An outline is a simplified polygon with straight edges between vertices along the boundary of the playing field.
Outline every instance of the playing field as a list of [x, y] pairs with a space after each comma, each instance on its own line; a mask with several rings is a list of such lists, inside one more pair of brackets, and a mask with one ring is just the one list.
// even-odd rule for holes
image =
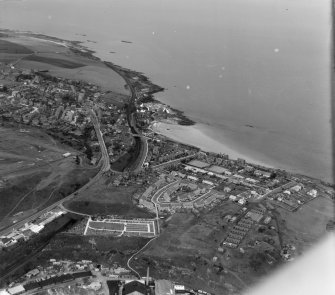
[[86, 230], [84, 234], [86, 235], [92, 233], [92, 232], [97, 233], [101, 232], [102, 236], [108, 234], [108, 232], [121, 234], [132, 235], [155, 236], [156, 234], [155, 225], [155, 221], [153, 220], [136, 219], [132, 220], [120, 219], [106, 219], [102, 221], [94, 221], [89, 218], [87, 225]]

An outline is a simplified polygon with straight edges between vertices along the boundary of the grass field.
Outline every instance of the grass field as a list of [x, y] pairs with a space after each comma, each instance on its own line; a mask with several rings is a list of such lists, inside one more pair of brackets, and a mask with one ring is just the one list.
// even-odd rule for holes
[[115, 262], [124, 267], [126, 267], [127, 259], [135, 252], [144, 246], [148, 239], [139, 237], [127, 237], [113, 238], [109, 236], [93, 236], [95, 237], [63, 234], [57, 234], [34, 262], [35, 266], [45, 264], [49, 262], [50, 257], [54, 258], [58, 260], [67, 259], [74, 261], [83, 260], [81, 259], [91, 260], [97, 263], [101, 263], [105, 266], [112, 266]]
[[[33, 191], [36, 185], [42, 178], [47, 176], [49, 174], [46, 172], [36, 172], [36, 173], [29, 175], [18, 177], [12, 182], [10, 186], [7, 186], [1, 189], [0, 190], [0, 198], [1, 202], [0, 211], [0, 220], [1, 220], [10, 213], [13, 209], [23, 197], [29, 198]], [[20, 212], [15, 210], [13, 214], [16, 212]]]
[[[273, 210], [273, 219], [268, 226], [254, 225], [241, 244], [243, 252], [238, 249], [224, 249], [220, 252], [218, 248], [232, 225], [224, 221], [224, 217], [228, 214], [232, 215], [242, 208], [231, 202], [225, 202], [208, 213], [202, 213], [198, 218], [191, 214], [181, 213], [173, 215], [171, 219], [161, 227], [162, 231], [161, 235], [151, 243], [147, 249], [132, 263], [141, 273], [145, 274], [145, 269], [149, 264], [151, 272], [156, 277], [163, 277], [191, 284], [214, 294], [228, 294], [232, 287], [237, 292], [259, 281], [266, 275], [277, 269], [283, 263], [280, 255], [281, 245], [291, 244], [296, 247], [295, 256], [302, 253], [325, 234], [327, 221], [334, 219], [334, 201], [320, 197], [313, 200], [296, 212], [291, 212], [281, 209]], [[268, 263], [268, 256], [264, 253], [271, 253], [271, 257], [275, 259], [272, 263]], [[249, 246], [249, 242], [254, 243], [257, 239], [258, 245]], [[279, 233], [278, 235], [276, 219], [278, 223]], [[268, 227], [273, 225], [275, 229]]]
[[106, 183], [108, 179], [103, 178], [81, 194], [81, 196], [75, 200], [64, 204], [67, 208], [74, 211], [92, 215], [113, 215], [126, 216], [130, 218], [151, 218], [155, 216], [144, 209], [138, 208], [133, 202], [131, 197], [139, 188], [138, 186], [116, 187], [108, 185]]
[[[87, 169], [77, 166], [72, 158], [65, 158], [61, 155], [68, 151], [76, 153], [73, 149], [56, 141], [39, 129], [26, 126], [24, 128], [26, 132], [20, 132], [18, 127], [0, 127], [0, 178], [1, 182], [0, 191], [0, 227], [3, 227], [14, 221], [24, 217], [28, 213], [32, 213], [38, 209], [45, 207], [63, 198], [83, 185], [99, 171], [96, 169]], [[18, 216], [13, 216], [19, 212], [24, 212]]]
[[4, 40], [2, 39], [0, 39], [0, 54], [10, 53], [21, 54], [29, 54], [33, 53], [33, 51], [26, 47], [22, 45]]
[[60, 67], [64, 68], [71, 69], [82, 67], [85, 65], [83, 64], [77, 63], [72, 61], [59, 58], [55, 58], [42, 56], [36, 55], [30, 55], [24, 58], [26, 60], [35, 61]]
[[[17, 61], [16, 67], [43, 70], [48, 70], [50, 75], [59, 76], [64, 78], [81, 80], [98, 85], [104, 89], [119, 94], [129, 96], [129, 91], [125, 87], [126, 83], [123, 78], [107, 66], [100, 60], [88, 58], [79, 50], [77, 55], [72, 49], [71, 51], [69, 42], [58, 40], [49, 40], [44, 36], [39, 36], [27, 33], [7, 32], [5, 36], [0, 36], [0, 60], [8, 63]], [[27, 58], [18, 61], [22, 57]], [[25, 56], [33, 53], [33, 55]]]
[[125, 227], [123, 223], [116, 223], [98, 222], [90, 221], [89, 226], [90, 228], [97, 229], [102, 229], [118, 231], [123, 231]]
[[[220, 218], [219, 210], [216, 212], [212, 212], [202, 218], [197, 218], [193, 214], [185, 213], [180, 213], [173, 215], [167, 226], [165, 225], [160, 236], [150, 244], [148, 248], [134, 260], [132, 265], [144, 275], [146, 267], [150, 266], [150, 271], [155, 278], [165, 278], [216, 294], [227, 294], [228, 290], [225, 282], [230, 282], [235, 286], [239, 286], [240, 282], [229, 273], [224, 273], [214, 266], [213, 257], [217, 255], [218, 239], [224, 230], [219, 230], [215, 223], [216, 219]], [[235, 287], [234, 291], [237, 291], [240, 287]], [[215, 225], [209, 225], [208, 222]]]
[[322, 197], [318, 197], [303, 206], [296, 212], [289, 212], [283, 209], [277, 209], [280, 215], [279, 224], [281, 228], [283, 241], [287, 243], [294, 243], [297, 247], [297, 252], [301, 254], [305, 249], [309, 247], [326, 234], [326, 226], [329, 221], [335, 219], [335, 206], [334, 201]]

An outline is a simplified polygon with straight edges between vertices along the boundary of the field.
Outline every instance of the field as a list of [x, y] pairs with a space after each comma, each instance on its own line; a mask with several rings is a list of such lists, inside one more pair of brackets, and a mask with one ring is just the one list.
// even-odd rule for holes
[[76, 200], [63, 204], [72, 211], [93, 215], [114, 215], [125, 216], [128, 218], [152, 218], [155, 216], [144, 209], [139, 208], [132, 202], [132, 195], [141, 187], [137, 186], [115, 187], [110, 185], [107, 178], [103, 178], [97, 182], [84, 192]]
[[329, 199], [321, 197], [317, 197], [303, 206], [296, 212], [289, 212], [284, 209], [278, 209], [280, 216], [279, 221], [279, 225], [281, 228], [283, 241], [287, 243], [294, 243], [297, 247], [297, 251], [301, 254], [304, 250], [312, 245], [324, 235], [326, 234], [326, 225], [331, 220], [335, 220], [335, 202]]
[[50, 75], [65, 77], [63, 78], [82, 80], [99, 86], [106, 90], [111, 91], [122, 96], [129, 96], [129, 91], [125, 87], [126, 83], [121, 76], [108, 67], [102, 62], [96, 59], [86, 58], [90, 55], [80, 50], [73, 50], [69, 48], [73, 45], [68, 42], [48, 40], [48, 37], [26, 33], [20, 33], [6, 32], [7, 36], [0, 36], [0, 62], [13, 63], [19, 68], [23, 68], [43, 70], [48, 70]]
[[[223, 217], [227, 214], [234, 214], [240, 207], [235, 204], [229, 203], [225, 203], [214, 210], [198, 217], [188, 213], [177, 213], [166, 223], [162, 227], [162, 233], [132, 264], [143, 273], [145, 273], [145, 266], [149, 265], [151, 271], [156, 278], [166, 278], [187, 284], [196, 288], [206, 290], [215, 294], [226, 294], [232, 287], [235, 292], [243, 287], [239, 277], [232, 271], [227, 270], [223, 273], [223, 267], [213, 262], [213, 257], [218, 256], [217, 250], [220, 242], [226, 234], [226, 230], [223, 226]], [[226, 282], [232, 284], [233, 286], [226, 284]]]
[[123, 223], [119, 223], [113, 222], [115, 223], [109, 222], [98, 222], [90, 221], [88, 226], [93, 229], [98, 229], [110, 231], [124, 231], [125, 227]]
[[0, 54], [12, 53], [19, 54], [29, 54], [33, 53], [33, 51], [22, 45], [11, 42], [4, 40], [0, 39]]
[[2, 126], [0, 129], [0, 201], [2, 205], [0, 207], [0, 228], [20, 219], [64, 197], [88, 181], [88, 179], [96, 174], [97, 170], [79, 166], [75, 164], [73, 157], [65, 158], [61, 155], [66, 152], [71, 152], [76, 155], [78, 153], [70, 147], [59, 143], [39, 129], [26, 126], [22, 129], [18, 128], [20, 126], [6, 127]]
[[26, 60], [35, 61], [48, 64], [55, 66], [64, 68], [71, 69], [82, 67], [85, 65], [83, 64], [77, 63], [70, 60], [61, 59], [59, 58], [55, 58], [38, 55], [30, 55], [24, 58], [24, 60]]
[[177, 213], [167, 222], [163, 222], [161, 235], [151, 243], [149, 247], [132, 262], [132, 266], [144, 274], [146, 266], [149, 265], [151, 271], [156, 278], [164, 277], [182, 282], [215, 294], [229, 294], [240, 291], [249, 286], [259, 281], [282, 265], [283, 261], [280, 253], [285, 245], [294, 245], [293, 258], [299, 255], [316, 242], [326, 233], [326, 225], [330, 220], [334, 220], [334, 201], [320, 197], [301, 207], [297, 212], [291, 212], [281, 209], [272, 210], [268, 212], [272, 217], [272, 221], [267, 225], [261, 223], [252, 227], [237, 249], [219, 248], [233, 224], [225, 221], [226, 214], [233, 215], [239, 211], [241, 207], [229, 201], [224, 202], [207, 213], [202, 213], [199, 217], [185, 213]]
[[148, 237], [152, 237], [156, 235], [154, 220], [133, 220], [111, 219], [101, 221], [95, 221], [89, 220], [87, 225], [87, 229], [83, 235], [106, 235], [110, 234], [115, 235], [116, 233], [119, 235], [131, 235]]
[[53, 237], [49, 244], [37, 258], [33, 263], [32, 268], [36, 265], [41, 265], [48, 264], [51, 257], [58, 260], [69, 259], [73, 261], [78, 261], [84, 259], [93, 261], [97, 263], [101, 263], [105, 266], [112, 266], [115, 262], [124, 267], [126, 267], [126, 263], [128, 258], [147, 243], [148, 239], [140, 237], [128, 237], [124, 236], [119, 238], [113, 238], [110, 236], [82, 236], [60, 233]]
[[59, 294], [66, 295], [104, 295], [105, 293], [103, 288], [102, 288], [98, 290], [94, 290], [86, 287], [89, 283], [90, 282], [95, 281], [99, 282], [99, 280], [90, 279], [89, 281], [86, 278], [87, 283], [85, 286], [86, 288], [83, 287], [79, 285], [77, 285], [76, 281], [74, 281], [70, 283], [68, 283], [63, 286], [51, 286], [50, 288], [43, 290], [38, 291], [34, 291], [34, 295], [55, 295]]

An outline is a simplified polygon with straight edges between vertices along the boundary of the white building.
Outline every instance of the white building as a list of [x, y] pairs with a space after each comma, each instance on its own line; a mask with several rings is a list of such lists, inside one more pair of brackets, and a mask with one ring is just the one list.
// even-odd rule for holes
[[198, 181], [198, 178], [194, 176], [189, 176], [191, 175], [187, 176], [187, 178], [194, 181]]
[[291, 188], [291, 189], [297, 192], [298, 192], [303, 188], [299, 185], [297, 185]]
[[313, 197], [314, 199], [317, 195], [317, 190], [313, 189], [308, 192], [306, 193], [309, 195]]
[[238, 198], [234, 195], [230, 195], [229, 198], [230, 200], [234, 201]]
[[255, 184], [259, 182], [260, 181], [250, 178], [246, 178], [245, 180], [250, 183], [251, 183]]
[[188, 171], [191, 171], [196, 173], [200, 172], [201, 173], [207, 173], [207, 171], [203, 169], [187, 165], [185, 165], [184, 169]]
[[44, 227], [44, 225], [40, 225], [32, 224], [30, 227], [30, 229], [32, 232], [37, 233], [41, 231]]
[[214, 185], [213, 182], [206, 180], [202, 180], [202, 183], [210, 185]]
[[246, 203], [246, 199], [244, 198], [240, 198], [242, 199], [239, 199], [238, 203], [241, 205], [244, 205]]
[[23, 293], [25, 290], [23, 286], [21, 285], [20, 285], [7, 289], [8, 293], [12, 295], [17, 294]]

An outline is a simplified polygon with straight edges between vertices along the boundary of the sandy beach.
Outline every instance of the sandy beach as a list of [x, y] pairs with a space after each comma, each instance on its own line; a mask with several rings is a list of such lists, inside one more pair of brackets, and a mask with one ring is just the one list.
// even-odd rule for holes
[[245, 153], [234, 148], [228, 142], [224, 143], [208, 135], [208, 133], [205, 126], [199, 123], [191, 126], [187, 126], [179, 125], [172, 123], [161, 122], [157, 122], [152, 125], [152, 130], [157, 133], [161, 134], [175, 141], [195, 146], [205, 151], [227, 154], [229, 155], [229, 158], [233, 159], [242, 158], [251, 163], [255, 163], [261, 165], [271, 167], [268, 163], [268, 161], [262, 161]]
[[[161, 122], [157, 122], [152, 125], [152, 130], [157, 133], [164, 135], [173, 140], [198, 147], [205, 151], [228, 154], [231, 159], [244, 158], [247, 162], [269, 167], [283, 169], [291, 172], [319, 178], [328, 181], [332, 180], [327, 176], [331, 175], [331, 164], [328, 164], [329, 170], [325, 170], [325, 163], [319, 163], [317, 160], [310, 157], [310, 161], [313, 161], [315, 169], [310, 174], [306, 173], [307, 167], [310, 163], [304, 160], [309, 151], [301, 148], [299, 141], [291, 143], [288, 146], [284, 140], [278, 145], [279, 140], [275, 139], [273, 143], [269, 143], [268, 150], [271, 150], [270, 156], [264, 153], [264, 149], [256, 149], [260, 145], [265, 144], [262, 132], [258, 131], [259, 135], [255, 131], [249, 132], [247, 128], [243, 128], [237, 131], [229, 129], [216, 133], [212, 126], [200, 123], [190, 126], [183, 126], [172, 123]], [[244, 141], [248, 144], [238, 144], [234, 138], [235, 134], [242, 134]], [[287, 151], [288, 148], [294, 148], [296, 153]], [[294, 156], [294, 160], [283, 154], [290, 154]], [[281, 149], [285, 149], [285, 153], [280, 153]], [[327, 155], [324, 155], [325, 161], [327, 161]], [[270, 137], [267, 134], [266, 138]], [[276, 134], [274, 136], [281, 136]]]

